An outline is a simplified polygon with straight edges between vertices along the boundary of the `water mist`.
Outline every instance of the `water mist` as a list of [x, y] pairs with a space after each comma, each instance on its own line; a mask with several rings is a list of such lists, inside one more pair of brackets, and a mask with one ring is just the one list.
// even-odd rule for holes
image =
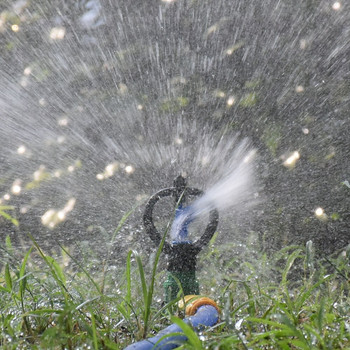
[[254, 173], [256, 150], [251, 147], [247, 139], [236, 145], [235, 149], [225, 148], [229, 150], [228, 154], [215, 153], [216, 157], [221, 157], [226, 160], [225, 166], [220, 179], [204, 192], [206, 193], [186, 207], [178, 209], [179, 211], [176, 215], [171, 228], [171, 238], [173, 242], [182, 242], [188, 240], [187, 234], [187, 226], [193, 221], [202, 218], [212, 210], [216, 208], [219, 212], [224, 213], [229, 209], [236, 214], [245, 210], [257, 203], [258, 194], [257, 189], [256, 174]]

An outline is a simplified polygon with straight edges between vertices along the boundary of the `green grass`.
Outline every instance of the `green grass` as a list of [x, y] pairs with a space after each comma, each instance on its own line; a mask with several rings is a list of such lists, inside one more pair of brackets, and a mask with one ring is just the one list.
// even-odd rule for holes
[[221, 320], [217, 325], [198, 334], [174, 314], [179, 314], [175, 301], [165, 305], [161, 305], [163, 271], [159, 271], [158, 262], [161, 257], [161, 247], [157, 250], [152, 267], [143, 263], [144, 257], [133, 251], [128, 252], [125, 264], [116, 275], [109, 270], [106, 262], [101, 262], [100, 269], [88, 265], [84, 266], [63, 247], [60, 255], [54, 257], [43, 251], [33, 238], [33, 246], [23, 254], [14, 249], [8, 237], [2, 245], [3, 256], [0, 277], [0, 348], [5, 349], [122, 349], [130, 343], [152, 336], [171, 323], [178, 324], [190, 340], [181, 349], [350, 349], [350, 307], [349, 286], [350, 270], [349, 249], [329, 257], [315, 259], [312, 242], [308, 242], [305, 247], [288, 247], [270, 256], [247, 248], [243, 254], [235, 254], [235, 243], [222, 245], [215, 242], [216, 235], [207, 250], [201, 254], [198, 275], [203, 291], [220, 304], [222, 311]]

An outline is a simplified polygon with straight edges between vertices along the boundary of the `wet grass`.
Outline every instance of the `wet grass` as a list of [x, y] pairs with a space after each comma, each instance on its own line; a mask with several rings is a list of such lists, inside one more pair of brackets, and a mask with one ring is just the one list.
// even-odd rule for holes
[[[329, 257], [315, 259], [311, 241], [304, 247], [288, 247], [268, 257], [262, 253], [243, 254], [227, 260], [226, 246], [216, 245], [214, 240], [206, 253], [202, 253], [200, 265], [206, 267], [206, 272], [201, 279], [202, 289], [220, 304], [222, 311], [221, 320], [217, 325], [198, 334], [177, 318], [181, 313], [174, 301], [165, 306], [161, 302], [161, 281], [164, 276], [157, 269], [161, 248], [156, 254], [150, 267], [145, 263], [146, 258], [130, 250], [122, 270], [111, 272], [104, 263], [99, 267], [83, 266], [63, 247], [60, 255], [55, 258], [45, 253], [34, 240], [31, 248], [22, 255], [13, 249], [8, 237], [3, 245], [3, 265], [0, 276], [0, 345], [2, 349], [122, 349], [131, 343], [153, 335], [174, 321], [183, 328], [190, 340], [181, 349], [350, 349], [349, 251], [344, 251]], [[222, 264], [219, 274], [217, 270], [218, 264]]]

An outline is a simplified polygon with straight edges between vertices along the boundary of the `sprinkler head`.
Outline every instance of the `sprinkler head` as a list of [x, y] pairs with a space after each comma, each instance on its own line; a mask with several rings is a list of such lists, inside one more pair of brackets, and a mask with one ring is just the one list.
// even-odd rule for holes
[[[209, 215], [209, 222], [202, 236], [196, 242], [184, 241], [176, 241], [171, 244], [165, 240], [163, 250], [167, 256], [168, 262], [167, 272], [168, 270], [168, 277], [164, 284], [166, 302], [168, 302], [176, 297], [180, 289], [178, 283], [180, 282], [184, 294], [199, 294], [199, 286], [195, 276], [197, 255], [205, 245], [207, 245], [215, 232], [218, 224], [218, 211], [214, 208]], [[170, 196], [174, 197], [177, 206], [181, 216], [181, 211], [186, 211], [187, 208], [183, 206], [188, 196], [199, 196], [204, 193], [200, 190], [195, 188], [187, 187], [186, 180], [181, 174], [174, 181], [174, 187], [167, 188], [159, 191], [150, 198], [146, 206], [143, 218], [145, 228], [154, 243], [158, 245], [161, 243], [162, 239], [160, 234], [153, 223], [153, 208], [160, 198]], [[180, 227], [182, 236], [187, 238], [187, 226], [193, 218], [190, 218], [189, 221], [184, 221], [184, 225]]]

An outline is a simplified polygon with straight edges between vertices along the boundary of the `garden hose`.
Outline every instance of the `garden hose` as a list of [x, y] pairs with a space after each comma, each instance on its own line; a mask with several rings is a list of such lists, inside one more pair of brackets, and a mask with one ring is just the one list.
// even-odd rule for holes
[[[186, 323], [191, 325], [194, 329], [201, 330], [205, 327], [210, 327], [215, 325], [219, 319], [220, 310], [217, 304], [211, 299], [206, 297], [194, 295], [188, 295], [179, 301], [179, 308], [185, 308], [186, 317], [183, 321]], [[172, 324], [161, 331], [155, 336], [130, 345], [125, 348], [125, 350], [169, 350], [177, 348], [182, 343], [188, 339], [184, 334], [171, 336], [171, 333], [183, 333], [183, 330], [176, 324]], [[160, 340], [160, 339], [166, 335], [170, 336]]]

